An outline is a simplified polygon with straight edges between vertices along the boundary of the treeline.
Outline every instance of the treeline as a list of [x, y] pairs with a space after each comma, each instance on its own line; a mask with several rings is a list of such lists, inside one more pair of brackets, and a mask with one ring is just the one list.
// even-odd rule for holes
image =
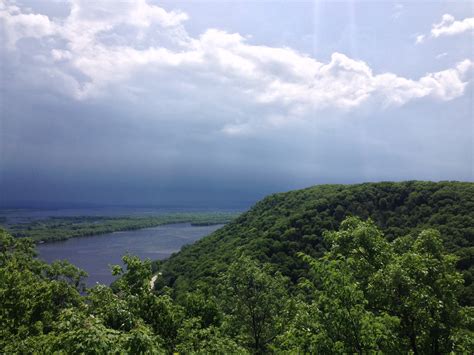
[[215, 275], [215, 284], [197, 282], [194, 290], [182, 291], [176, 299], [173, 290], [163, 286], [162, 274], [153, 279], [152, 263], [130, 256], [124, 257], [125, 269], [115, 265], [112, 272], [120, 277], [113, 287], [99, 285], [82, 294], [84, 273], [66, 262], [57, 262], [49, 265], [35, 258], [34, 243], [29, 239], [15, 238], [0, 230], [0, 349], [5, 353], [170, 353], [376, 353], [472, 353], [474, 349], [473, 308], [459, 305], [462, 277], [455, 269], [456, 257], [446, 253], [439, 232], [430, 229], [389, 242], [373, 222], [350, 217], [343, 221], [339, 231], [322, 233], [328, 251], [318, 260], [301, 251], [295, 256], [306, 266], [307, 274], [295, 284], [269, 263], [260, 263], [241, 250], [235, 250], [235, 259], [226, 270]]
[[238, 216], [238, 213], [230, 212], [196, 212], [194, 213], [177, 213], [146, 217], [114, 217], [92, 216], [68, 217], [52, 217], [42, 220], [36, 220], [31, 222], [15, 224], [7, 226], [7, 229], [13, 236], [21, 238], [27, 237], [37, 241], [50, 242], [64, 240], [71, 238], [104, 234], [120, 231], [127, 231], [153, 227], [166, 224], [179, 223], [190, 223], [196, 225], [226, 224]]
[[425, 229], [434, 228], [440, 231], [444, 247], [459, 258], [455, 266], [463, 273], [464, 283], [461, 299], [463, 305], [474, 305], [474, 183], [460, 182], [433, 182], [409, 181], [396, 183], [389, 182], [348, 185], [320, 185], [305, 189], [272, 195], [257, 203], [253, 208], [210, 236], [184, 248], [162, 264], [157, 262], [156, 269], [163, 273], [164, 285], [172, 287], [176, 297], [202, 283], [214, 285], [217, 275], [227, 270], [229, 264], [234, 263], [238, 254], [243, 253], [262, 263], [267, 263], [290, 279], [292, 285], [296, 285], [300, 278], [309, 276], [308, 266], [298, 255], [302, 252], [314, 258], [320, 258], [329, 248], [323, 236], [324, 230], [335, 231], [346, 217], [356, 216], [364, 220], [370, 218], [381, 229], [388, 241], [392, 241], [401, 236], [415, 236]]

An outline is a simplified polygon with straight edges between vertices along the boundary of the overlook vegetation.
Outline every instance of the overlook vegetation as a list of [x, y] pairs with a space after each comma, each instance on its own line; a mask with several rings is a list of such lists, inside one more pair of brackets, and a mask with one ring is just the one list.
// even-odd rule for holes
[[[66, 262], [57, 262], [49, 265], [35, 258], [34, 242], [27, 238], [14, 238], [4, 231], [0, 231], [0, 347], [4, 352], [71, 353], [294, 353], [411, 353], [415, 354], [472, 353], [474, 349], [474, 308], [469, 303], [472, 297], [468, 283], [472, 265], [473, 185], [468, 183], [438, 183], [409, 182], [373, 184], [317, 186], [309, 189], [270, 196], [220, 230], [183, 250], [164, 262], [142, 261], [132, 256], [124, 256], [125, 267], [115, 266], [112, 273], [122, 276], [110, 287], [100, 285], [85, 291], [83, 284], [84, 273]], [[157, 280], [150, 284], [154, 274]]]

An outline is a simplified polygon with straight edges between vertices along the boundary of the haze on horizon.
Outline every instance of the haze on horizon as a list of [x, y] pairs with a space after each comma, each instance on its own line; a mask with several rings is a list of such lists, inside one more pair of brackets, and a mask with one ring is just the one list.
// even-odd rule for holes
[[386, 180], [453, 180], [474, 181], [474, 120], [473, 115], [474, 7], [471, 1], [345, 2], [314, 1], [289, 3], [278, 1], [252, 2], [111, 1], [59, 0], [45, 2], [17, 0], [0, 2], [0, 203], [83, 202], [104, 204], [207, 205], [225, 206], [251, 203], [267, 194], [322, 183], [349, 183]]

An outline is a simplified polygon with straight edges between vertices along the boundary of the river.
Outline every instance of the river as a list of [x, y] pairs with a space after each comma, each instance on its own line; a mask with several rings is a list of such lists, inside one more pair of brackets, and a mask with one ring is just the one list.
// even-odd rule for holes
[[179, 251], [182, 246], [192, 243], [222, 227], [222, 225], [204, 226], [193, 226], [187, 222], [180, 224], [172, 224], [132, 231], [117, 232], [95, 236], [74, 238], [63, 241], [38, 245], [39, 258], [49, 262], [65, 259], [87, 272], [89, 276], [86, 281], [87, 286], [91, 287], [97, 283], [110, 284], [114, 279], [110, 271], [109, 265], [122, 264], [121, 257], [128, 253], [138, 256], [143, 259], [148, 258], [152, 260], [168, 258], [172, 253]]

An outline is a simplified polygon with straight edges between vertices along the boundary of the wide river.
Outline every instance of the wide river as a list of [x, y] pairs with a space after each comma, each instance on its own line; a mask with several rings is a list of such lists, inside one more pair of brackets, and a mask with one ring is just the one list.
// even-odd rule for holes
[[40, 258], [48, 262], [65, 259], [89, 273], [86, 284], [90, 287], [97, 283], [109, 284], [115, 279], [111, 274], [109, 265], [122, 264], [121, 257], [128, 253], [143, 258], [148, 258], [152, 260], [168, 258], [172, 253], [179, 251], [183, 245], [192, 243], [222, 227], [222, 225], [204, 226], [193, 226], [187, 222], [182, 224], [172, 224], [132, 231], [118, 232], [94, 236], [74, 238], [58, 242], [41, 244], [37, 246]]

